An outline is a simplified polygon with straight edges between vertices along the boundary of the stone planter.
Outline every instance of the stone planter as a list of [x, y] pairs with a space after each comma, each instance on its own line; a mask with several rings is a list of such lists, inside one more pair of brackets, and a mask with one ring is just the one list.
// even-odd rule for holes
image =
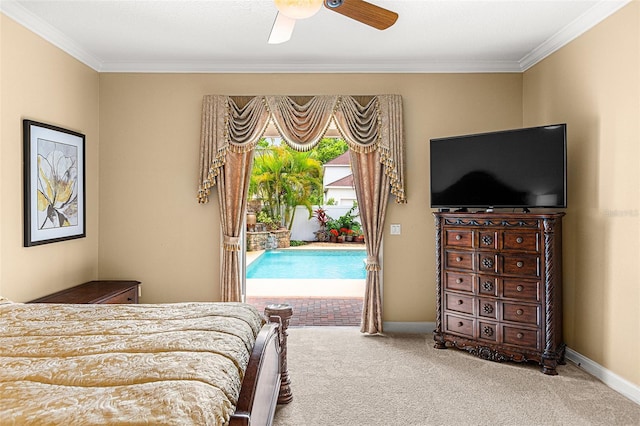
[[246, 237], [246, 251], [252, 251], [265, 250], [267, 246], [268, 242], [268, 238], [271, 232], [263, 231], [261, 232], [247, 232]]
[[286, 248], [290, 247], [290, 236], [291, 232], [287, 229], [283, 229], [279, 229], [275, 231], [271, 231], [271, 233], [275, 235], [277, 242], [277, 247], [280, 248]]
[[290, 247], [290, 231], [286, 229], [281, 229], [274, 231], [247, 232], [246, 241], [246, 251], [254, 251], [278, 248], [286, 248]]

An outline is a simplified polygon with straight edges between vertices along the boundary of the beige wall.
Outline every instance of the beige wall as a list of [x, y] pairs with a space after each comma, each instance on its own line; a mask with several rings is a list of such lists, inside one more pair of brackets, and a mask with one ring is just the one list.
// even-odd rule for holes
[[221, 75], [215, 74], [100, 74], [100, 107], [101, 142], [100, 149], [100, 278], [135, 278], [143, 281], [143, 301], [156, 303], [180, 300], [215, 300], [219, 298], [219, 220], [216, 194], [208, 205], [198, 205], [196, 199], [198, 172], [201, 100], [204, 94], [327, 94], [336, 93], [359, 94], [396, 93], [403, 96], [405, 116], [408, 205], [390, 205], [386, 223], [402, 223], [402, 236], [390, 236], [386, 228], [384, 252], [384, 321], [435, 321], [434, 267], [435, 263], [433, 221], [429, 204], [428, 138], [454, 134], [501, 129], [520, 126], [522, 117], [522, 78], [520, 74], [402, 75], [252, 74]]
[[[0, 13], [0, 85], [1, 89], [0, 132], [0, 294], [16, 301], [24, 301], [98, 277], [98, 192], [99, 88], [98, 73], [79, 62]], [[86, 152], [87, 238], [27, 248], [23, 248], [22, 165], [22, 122], [25, 118], [48, 123], [83, 133], [86, 137]]]
[[569, 199], [564, 234], [564, 295], [565, 339], [569, 347], [640, 386], [640, 124], [640, 4], [633, 2], [613, 16], [528, 71], [524, 75], [524, 125], [532, 125], [554, 122], [568, 122], [568, 169]]

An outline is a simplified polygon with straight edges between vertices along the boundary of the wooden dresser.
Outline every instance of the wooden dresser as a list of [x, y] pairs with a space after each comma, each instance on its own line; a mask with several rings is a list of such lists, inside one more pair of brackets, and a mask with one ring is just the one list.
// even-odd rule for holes
[[434, 336], [436, 348], [457, 347], [485, 359], [496, 361], [535, 361], [541, 365], [543, 373], [555, 376], [557, 363], [563, 364], [565, 347], [562, 336], [562, 213], [464, 213], [436, 212], [435, 216], [436, 226], [436, 264], [437, 314]]
[[138, 281], [103, 281], [91, 281], [48, 295], [31, 301], [28, 303], [59, 303], [82, 304], [133, 304], [138, 303], [139, 287], [142, 284]]

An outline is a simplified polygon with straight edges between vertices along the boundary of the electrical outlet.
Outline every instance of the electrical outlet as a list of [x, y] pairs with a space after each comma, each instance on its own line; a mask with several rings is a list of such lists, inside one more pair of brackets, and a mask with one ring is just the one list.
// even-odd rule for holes
[[390, 227], [390, 234], [393, 235], [401, 235], [401, 225], [399, 224], [391, 224]]

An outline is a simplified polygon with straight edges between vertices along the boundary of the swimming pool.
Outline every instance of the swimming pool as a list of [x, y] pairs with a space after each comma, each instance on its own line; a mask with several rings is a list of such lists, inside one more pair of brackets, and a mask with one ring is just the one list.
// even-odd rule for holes
[[365, 264], [367, 250], [325, 250], [299, 249], [297, 250], [271, 250], [264, 253], [248, 266], [246, 272], [246, 278], [256, 278], [313, 279], [366, 279]]

